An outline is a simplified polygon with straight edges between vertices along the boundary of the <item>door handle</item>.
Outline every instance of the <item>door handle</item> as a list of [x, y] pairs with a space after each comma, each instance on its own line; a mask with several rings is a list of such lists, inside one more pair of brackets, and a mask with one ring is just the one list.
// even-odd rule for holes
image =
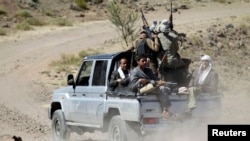
[[101, 94], [98, 96], [103, 97], [103, 95]]
[[86, 95], [87, 94], [83, 94], [81, 95], [85, 97]]

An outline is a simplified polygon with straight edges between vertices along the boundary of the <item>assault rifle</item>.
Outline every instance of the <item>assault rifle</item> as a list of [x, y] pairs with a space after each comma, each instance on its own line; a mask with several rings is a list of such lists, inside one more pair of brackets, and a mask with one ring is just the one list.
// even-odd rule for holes
[[170, 29], [173, 30], [173, 20], [172, 11], [173, 13], [172, 4], [172, 0], [170, 0], [170, 14], [169, 19], [170, 25]]
[[149, 25], [144, 15], [142, 8], [141, 9], [140, 11], [141, 13], [143, 25], [143, 29], [146, 30], [147, 34], [148, 37], [151, 38], [152, 38], [150, 28], [149, 30]]
[[166, 50], [160, 62], [159, 63], [158, 70], [157, 68], [158, 73], [162, 74], [160, 72], [160, 70], [162, 70], [163, 63], [164, 65], [167, 61], [167, 52]]
[[171, 31], [178, 35], [178, 39], [180, 42], [180, 46], [182, 46], [183, 40], [183, 36], [184, 38], [183, 34], [179, 34], [178, 32], [173, 29], [173, 18], [172, 11], [173, 13], [172, 4], [172, 0], [170, 0], [170, 14], [169, 19], [170, 27]]

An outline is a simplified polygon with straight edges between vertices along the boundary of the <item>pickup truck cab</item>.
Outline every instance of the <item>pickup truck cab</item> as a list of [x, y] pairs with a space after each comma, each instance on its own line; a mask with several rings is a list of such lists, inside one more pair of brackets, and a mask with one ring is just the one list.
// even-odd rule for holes
[[[75, 78], [71, 73], [67, 78], [67, 86], [57, 89], [53, 93], [50, 105], [48, 109], [48, 116], [52, 121], [52, 132], [54, 141], [65, 141], [70, 139], [70, 133], [75, 132], [82, 135], [86, 131], [90, 132], [95, 130], [99, 130], [104, 132], [108, 132], [108, 141], [130, 141], [143, 140], [149, 133], [153, 133], [160, 130], [167, 131], [171, 130], [175, 127], [176, 123], [180, 123], [180, 120], [171, 119], [167, 120], [162, 120], [160, 105], [156, 95], [134, 93], [128, 88], [126, 88], [122, 91], [111, 91], [109, 88], [109, 81], [112, 71], [118, 69], [118, 62], [120, 58], [126, 57], [130, 63], [132, 54], [131, 52], [119, 52], [111, 54], [103, 54], [84, 57], [78, 73]], [[201, 94], [198, 98], [198, 108], [194, 110], [194, 118], [207, 117], [216, 117], [220, 115], [221, 99], [219, 95]], [[185, 110], [188, 96], [176, 93], [173, 92], [170, 97], [172, 104], [169, 111], [176, 113], [183, 113]]]

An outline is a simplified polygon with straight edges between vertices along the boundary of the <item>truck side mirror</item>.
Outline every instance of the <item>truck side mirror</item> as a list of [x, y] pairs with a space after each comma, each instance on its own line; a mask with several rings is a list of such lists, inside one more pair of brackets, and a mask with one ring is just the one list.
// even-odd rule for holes
[[75, 90], [75, 83], [73, 74], [69, 74], [67, 78], [67, 83], [68, 85], [72, 85]]

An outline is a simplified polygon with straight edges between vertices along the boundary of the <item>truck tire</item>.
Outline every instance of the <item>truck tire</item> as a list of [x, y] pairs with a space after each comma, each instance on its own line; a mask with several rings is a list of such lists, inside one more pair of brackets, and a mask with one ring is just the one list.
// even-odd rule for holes
[[117, 115], [119, 116], [115, 116], [111, 119], [108, 130], [108, 141], [138, 141], [140, 140], [140, 136], [138, 131], [139, 127], [139, 124], [137, 127], [137, 124], [132, 124], [123, 120], [122, 120], [121, 116]]
[[63, 112], [61, 111], [63, 110], [57, 110], [53, 113], [52, 122], [52, 131], [53, 141], [68, 141], [70, 136], [70, 131], [66, 124]]

